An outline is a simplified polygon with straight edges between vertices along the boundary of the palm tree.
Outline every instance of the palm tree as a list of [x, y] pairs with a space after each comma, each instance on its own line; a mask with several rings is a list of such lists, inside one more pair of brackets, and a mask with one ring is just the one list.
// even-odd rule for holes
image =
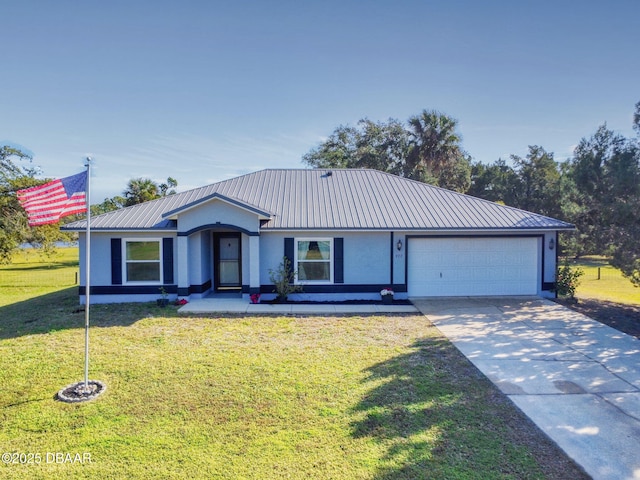
[[423, 110], [421, 114], [411, 117], [408, 121], [411, 133], [412, 148], [407, 162], [405, 176], [423, 181], [434, 180], [437, 184], [441, 173], [447, 169], [453, 168], [457, 162], [465, 161], [465, 155], [460, 145], [461, 137], [456, 131], [457, 121], [453, 118], [435, 111]]
[[126, 200], [125, 202], [125, 206], [129, 206], [160, 198], [160, 194], [158, 185], [150, 179], [136, 178], [130, 180], [126, 189], [123, 193]]

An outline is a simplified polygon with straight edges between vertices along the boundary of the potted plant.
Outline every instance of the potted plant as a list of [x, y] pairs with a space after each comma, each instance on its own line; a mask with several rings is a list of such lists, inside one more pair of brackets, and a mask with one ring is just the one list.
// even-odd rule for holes
[[390, 287], [384, 289], [380, 292], [382, 299], [383, 304], [393, 304], [394, 292]]
[[262, 296], [258, 293], [255, 293], [250, 295], [250, 300], [252, 304], [256, 304], [260, 303], [260, 296]]

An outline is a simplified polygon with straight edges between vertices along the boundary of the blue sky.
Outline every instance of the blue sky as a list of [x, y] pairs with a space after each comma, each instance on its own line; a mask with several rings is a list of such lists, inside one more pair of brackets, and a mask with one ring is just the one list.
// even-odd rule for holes
[[96, 159], [92, 185], [92, 202], [121, 193], [130, 177], [148, 177], [158, 181], [170, 176], [178, 179], [180, 191], [264, 168], [302, 168], [301, 157], [341, 124], [355, 124], [360, 118], [405, 120], [425, 109], [436, 109], [457, 119], [465, 150], [477, 161], [490, 162], [515, 154], [525, 156], [529, 145], [540, 145], [554, 153], [557, 160], [566, 160], [582, 137], [590, 136], [602, 123], [630, 138], [634, 104], [640, 100], [640, 4], [637, 0], [475, 1], [189, 1], [16, 1], [0, 0], [4, 26], [0, 31], [0, 56], [4, 70], [0, 79], [0, 140], [30, 151], [45, 177], [68, 176], [82, 169], [85, 155]]

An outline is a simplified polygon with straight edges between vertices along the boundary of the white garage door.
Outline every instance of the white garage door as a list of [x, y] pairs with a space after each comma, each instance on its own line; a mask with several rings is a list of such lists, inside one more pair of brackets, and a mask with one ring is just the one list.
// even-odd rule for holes
[[417, 238], [409, 239], [408, 254], [408, 296], [480, 296], [503, 295], [535, 295], [538, 290], [538, 239], [534, 237], [513, 238], [492, 238]]

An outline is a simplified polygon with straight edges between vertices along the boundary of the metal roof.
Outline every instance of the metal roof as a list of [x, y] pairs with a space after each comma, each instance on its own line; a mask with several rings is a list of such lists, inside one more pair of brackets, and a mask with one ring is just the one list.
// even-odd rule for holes
[[[375, 170], [364, 169], [267, 169], [141, 204], [92, 217], [92, 230], [177, 230], [176, 218], [182, 210], [192, 208], [211, 199], [219, 198], [254, 212], [264, 220], [260, 230], [487, 230], [574, 229], [573, 225], [559, 220], [473, 197]], [[78, 221], [64, 227], [70, 230], [86, 229], [86, 221]]]

